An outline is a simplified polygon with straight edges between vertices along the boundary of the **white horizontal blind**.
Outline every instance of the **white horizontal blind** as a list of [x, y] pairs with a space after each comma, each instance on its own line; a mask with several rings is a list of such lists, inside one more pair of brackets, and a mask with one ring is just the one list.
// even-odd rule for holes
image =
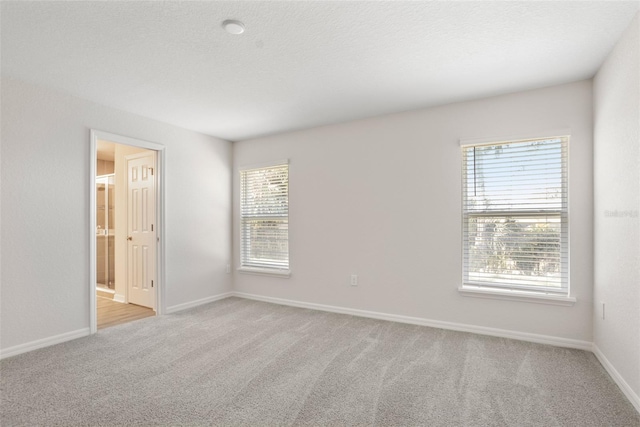
[[260, 168], [241, 170], [241, 267], [284, 269], [289, 269], [288, 228], [288, 164]]
[[490, 144], [463, 146], [463, 282], [466, 285], [568, 294], [568, 136]]

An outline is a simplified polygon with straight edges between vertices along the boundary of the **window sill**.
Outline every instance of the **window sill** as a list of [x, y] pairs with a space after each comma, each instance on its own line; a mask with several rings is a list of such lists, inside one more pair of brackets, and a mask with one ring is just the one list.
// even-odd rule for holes
[[288, 278], [290, 277], [290, 270], [278, 269], [255, 268], [249, 267], [241, 267], [236, 270], [240, 273], [247, 274], [261, 275], [281, 277]]
[[463, 286], [458, 288], [459, 293], [464, 296], [473, 297], [495, 299], [516, 301], [534, 303], [554, 305], [565, 306], [573, 306], [577, 300], [575, 297], [556, 295], [538, 292], [519, 291], [515, 290], [490, 289], [474, 286]]

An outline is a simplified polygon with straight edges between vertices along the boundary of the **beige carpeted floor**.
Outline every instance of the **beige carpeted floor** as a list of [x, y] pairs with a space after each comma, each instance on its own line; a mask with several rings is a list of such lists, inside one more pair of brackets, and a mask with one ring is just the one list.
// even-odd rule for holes
[[3, 427], [22, 425], [222, 425], [273, 426], [277, 425], [352, 426], [384, 425], [393, 426], [640, 426], [640, 417], [591, 353], [504, 339], [275, 305], [236, 298], [230, 298], [190, 310], [109, 328], [91, 336], [0, 361], [1, 423]]

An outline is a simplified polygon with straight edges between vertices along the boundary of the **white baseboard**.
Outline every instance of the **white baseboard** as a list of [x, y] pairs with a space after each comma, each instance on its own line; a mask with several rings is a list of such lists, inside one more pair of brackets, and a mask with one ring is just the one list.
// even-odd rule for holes
[[605, 369], [622, 391], [628, 399], [634, 406], [636, 410], [640, 413], [640, 396], [637, 395], [602, 352], [595, 343], [592, 346], [592, 351]]
[[192, 301], [185, 303], [167, 307], [165, 314], [169, 314], [188, 309], [216, 301], [230, 297], [234, 295], [233, 291], [225, 293]]
[[125, 295], [119, 294], [114, 294], [113, 301], [121, 303], [126, 303], [126, 300]]
[[362, 310], [343, 307], [304, 302], [263, 296], [234, 291], [233, 295], [238, 297], [283, 305], [305, 308], [370, 318], [397, 322], [472, 333], [512, 339], [569, 348], [592, 351], [592, 342], [536, 334], [505, 330], [501, 329], [421, 318]]
[[0, 350], [0, 359], [2, 359], [46, 347], [83, 337], [90, 335], [90, 328], [84, 328], [78, 330], [69, 332], [33, 341], [4, 349]]
[[[69, 332], [26, 343], [4, 349], [0, 349], [0, 359], [6, 358], [53, 345], [90, 335], [90, 328], [85, 328], [78, 330]], [[166, 310], [166, 313], [172, 313], [212, 302], [232, 296], [232, 292], [226, 293], [170, 307]], [[124, 295], [114, 294], [114, 301], [125, 303]]]

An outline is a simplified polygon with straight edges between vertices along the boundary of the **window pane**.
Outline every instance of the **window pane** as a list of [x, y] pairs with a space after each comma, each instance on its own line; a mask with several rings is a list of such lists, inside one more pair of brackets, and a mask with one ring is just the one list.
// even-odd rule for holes
[[468, 243], [468, 282], [475, 283], [515, 284], [530, 287], [562, 287], [561, 274], [562, 261], [561, 252], [561, 226], [560, 215], [543, 217], [473, 217], [469, 219]]
[[566, 150], [560, 138], [555, 139], [473, 147], [468, 149], [464, 167], [466, 171], [465, 188], [466, 205], [469, 210], [481, 211], [492, 210], [520, 210], [561, 209], [564, 203], [563, 192], [563, 182], [566, 178], [566, 170], [563, 166], [563, 161], [566, 156]]
[[246, 245], [247, 249], [245, 256], [245, 265], [260, 266], [277, 265], [283, 267], [288, 266], [288, 220], [266, 220], [254, 219], [254, 220], [244, 220], [243, 238], [243, 246]]

